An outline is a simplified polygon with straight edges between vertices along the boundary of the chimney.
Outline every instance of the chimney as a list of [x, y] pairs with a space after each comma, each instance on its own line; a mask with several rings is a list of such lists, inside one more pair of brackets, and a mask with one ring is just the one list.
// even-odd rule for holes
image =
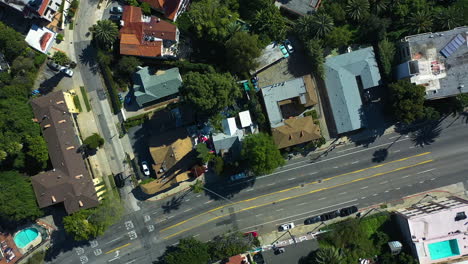
[[57, 122], [60, 124], [61, 123], [65, 123], [67, 121], [65, 120], [61, 120]]
[[157, 22], [160, 22], [160, 18], [157, 18]]
[[52, 127], [51, 126], [51, 124], [47, 124], [43, 127], [46, 128]]
[[55, 196], [51, 196], [52, 202], [54, 202], [55, 204], [56, 200]]
[[289, 140], [292, 140], [292, 135], [290, 133], [289, 137]]
[[67, 147], [66, 150], [69, 150], [74, 149], [74, 146], [69, 146], [71, 147]]
[[301, 129], [300, 136], [301, 137], [305, 136], [304, 135], [304, 133]]
[[57, 102], [55, 103], [57, 104], [63, 104], [65, 102], [62, 100]]
[[80, 179], [84, 176], [81, 174], [74, 177], [77, 179]]
[[83, 207], [84, 206], [82, 201], [80, 199], [78, 202], [80, 207]]

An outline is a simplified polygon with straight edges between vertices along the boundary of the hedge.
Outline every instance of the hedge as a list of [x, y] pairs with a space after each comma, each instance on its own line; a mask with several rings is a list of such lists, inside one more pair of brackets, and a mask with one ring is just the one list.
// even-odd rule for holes
[[80, 101], [78, 96], [76, 95], [74, 95], [73, 98], [74, 103], [79, 112], [82, 112], [82, 109]]
[[145, 121], [149, 119], [149, 114], [147, 113], [143, 114], [142, 114], [129, 118], [125, 121], [124, 122], [124, 128], [128, 130], [129, 128], [143, 124]]
[[91, 109], [90, 103], [87, 95], [87, 92], [84, 86], [80, 86], [81, 93], [84, 101], [87, 112], [89, 112]]
[[120, 110], [122, 106], [121, 102], [118, 96], [118, 90], [115, 83], [113, 79], [112, 73], [108, 65], [101, 64], [100, 63], [101, 68], [103, 77], [107, 88], [114, 114], [117, 114]]

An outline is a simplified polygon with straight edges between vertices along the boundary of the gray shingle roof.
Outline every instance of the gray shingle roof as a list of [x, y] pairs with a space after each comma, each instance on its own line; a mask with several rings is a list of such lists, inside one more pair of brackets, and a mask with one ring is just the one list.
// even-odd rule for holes
[[182, 84], [182, 79], [179, 72], [179, 68], [172, 68], [165, 71], [157, 75], [148, 67], [145, 67], [133, 74], [134, 89], [134, 93], [136, 100], [140, 107], [146, 104], [178, 93], [180, 88]]
[[357, 78], [359, 75], [362, 81], [363, 89], [374, 87], [379, 85], [381, 79], [374, 52], [372, 47], [366, 48], [333, 57], [327, 59], [325, 65], [325, 72], [326, 76], [325, 80], [326, 88], [336, 126], [337, 132], [339, 134], [359, 129], [363, 126], [363, 120], [361, 111], [362, 103], [361, 97], [358, 86]]

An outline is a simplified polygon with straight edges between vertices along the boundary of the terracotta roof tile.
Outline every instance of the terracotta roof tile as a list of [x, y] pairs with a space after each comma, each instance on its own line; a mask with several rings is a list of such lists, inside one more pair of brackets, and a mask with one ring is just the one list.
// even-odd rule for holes
[[142, 0], [140, 1], [145, 2], [155, 9], [156, 9], [160, 10], [164, 12], [165, 17], [171, 20], [174, 20], [179, 8], [181, 0]]

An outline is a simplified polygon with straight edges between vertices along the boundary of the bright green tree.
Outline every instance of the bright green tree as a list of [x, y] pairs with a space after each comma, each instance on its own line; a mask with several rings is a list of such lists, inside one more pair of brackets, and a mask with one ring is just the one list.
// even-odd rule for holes
[[190, 185], [190, 189], [195, 193], [201, 193], [204, 189], [203, 185], [204, 185], [202, 181], [198, 180], [196, 180], [194, 184]]
[[252, 21], [252, 27], [254, 32], [260, 35], [267, 36], [270, 41], [281, 41], [285, 39], [286, 35], [287, 28], [285, 20], [280, 13], [279, 9], [273, 5], [269, 5], [269, 6], [265, 8], [258, 11]]
[[466, 93], [462, 94], [460, 94], [455, 97], [455, 109], [459, 112], [463, 112], [466, 107], [468, 107], [468, 94]]
[[137, 66], [141, 65], [141, 61], [137, 58], [133, 56], [123, 56], [119, 61], [117, 65], [117, 69], [120, 74], [124, 76], [129, 77], [136, 71], [137, 67]]
[[356, 21], [359, 21], [365, 18], [369, 15], [370, 9], [370, 5], [368, 0], [348, 0], [345, 11], [346, 10], [350, 18]]
[[140, 6], [141, 9], [143, 14], [148, 16], [151, 15], [151, 5], [150, 7], [149, 3], [145, 2], [142, 2]]
[[52, 61], [53, 59], [57, 64], [61, 65], [65, 65], [71, 62], [71, 61], [65, 53], [61, 51], [56, 51], [52, 57]]
[[351, 41], [353, 34], [353, 32], [349, 30], [349, 26], [344, 26], [342, 27], [338, 27], [334, 28], [331, 32], [327, 34], [325, 38], [325, 42], [328, 47], [335, 48], [339, 48], [345, 46], [347, 46]]
[[119, 34], [118, 28], [116, 24], [110, 20], [99, 20], [96, 24], [89, 28], [89, 30], [93, 35], [93, 37], [101, 47], [107, 49], [112, 46], [112, 45], [117, 38], [118, 38]]
[[321, 248], [317, 250], [315, 260], [317, 264], [339, 264], [343, 263], [344, 257], [343, 259], [343, 254], [342, 250], [339, 249], [334, 247], [324, 247], [326, 248]]
[[229, 73], [207, 73], [203, 74], [196, 72], [190, 72], [184, 76], [184, 84], [181, 91], [185, 99], [198, 110], [210, 115], [215, 114], [226, 107], [233, 105], [236, 99], [240, 97], [241, 93], [238, 85]]
[[251, 170], [255, 175], [259, 175], [268, 174], [272, 172], [277, 168], [285, 164], [285, 162], [280, 153], [278, 149], [269, 135], [264, 133], [260, 133], [256, 134], [252, 134], [245, 137], [242, 143], [242, 150], [241, 154], [243, 158], [247, 161]]
[[40, 170], [45, 168], [47, 164], [49, 158], [47, 146], [45, 140], [40, 135], [34, 136], [29, 136], [29, 135], [25, 137], [25, 145], [24, 145], [26, 156], [27, 154], [28, 161], [30, 161], [29, 165]]
[[197, 154], [198, 152], [197, 158], [199, 158], [200, 159], [202, 163], [206, 163], [213, 159], [213, 155], [208, 148], [205, 143], [199, 143], [201, 144], [197, 144], [196, 148]]
[[163, 264], [203, 264], [207, 263], [210, 259], [208, 252], [208, 247], [206, 244], [191, 237], [187, 238], [181, 239], [177, 245], [170, 248], [170, 250], [166, 250], [166, 253], [161, 257]]
[[24, 53], [28, 46], [24, 40], [24, 36], [10, 27], [0, 22], [0, 51], [5, 55], [6, 59], [10, 62], [19, 55]]
[[92, 133], [94, 134], [86, 138], [83, 142], [84, 145], [91, 149], [96, 149], [102, 147], [104, 143], [104, 139], [98, 134], [96, 133]]
[[391, 42], [387, 39], [385, 39], [378, 43], [379, 55], [379, 59], [383, 69], [383, 72], [388, 79], [390, 77], [394, 59], [396, 48], [395, 49], [395, 44]]
[[253, 69], [257, 66], [255, 59], [260, 56], [261, 51], [259, 47], [259, 41], [257, 35], [250, 35], [249, 33], [241, 31], [234, 34], [226, 43], [226, 51], [227, 63], [230, 69], [234, 73], [245, 73]]
[[0, 173], [0, 184], [1, 188], [0, 203], [0, 218], [10, 222], [18, 222], [24, 220], [33, 220], [42, 215], [42, 211], [38, 208], [35, 195], [29, 178], [26, 177], [15, 171], [4, 171]]
[[425, 114], [424, 108], [425, 94], [425, 87], [420, 85], [413, 84], [406, 80], [400, 80], [396, 82], [389, 85], [393, 112], [396, 118], [400, 121], [404, 123], [411, 123], [419, 119], [424, 118]]

